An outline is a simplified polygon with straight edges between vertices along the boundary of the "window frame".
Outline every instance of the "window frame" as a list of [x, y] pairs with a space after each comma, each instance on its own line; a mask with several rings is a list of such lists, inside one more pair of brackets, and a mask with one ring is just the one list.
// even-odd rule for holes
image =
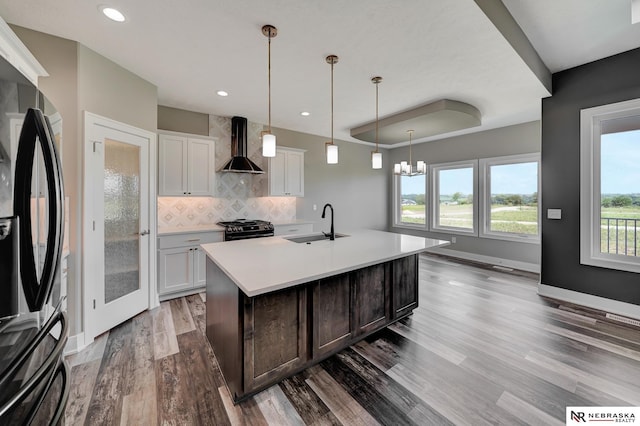
[[[430, 199], [431, 203], [430, 210], [430, 229], [435, 232], [472, 236], [478, 236], [478, 159], [468, 160], [444, 163], [433, 164], [428, 167], [429, 174], [431, 178], [431, 184]], [[472, 220], [473, 226], [471, 230], [466, 228], [449, 226], [442, 226], [438, 224], [440, 209], [440, 202], [439, 204], [440, 193], [439, 189], [440, 177], [439, 172], [448, 170], [461, 169], [464, 168], [472, 168], [472, 174], [473, 180], [472, 184], [473, 194], [473, 216]]]
[[640, 256], [635, 257], [617, 254], [601, 253], [600, 248], [601, 230], [601, 164], [600, 159], [602, 122], [608, 120], [636, 116], [640, 116], [640, 98], [617, 103], [582, 109], [580, 115], [580, 264], [632, 272], [640, 272]]
[[395, 204], [394, 209], [394, 227], [419, 230], [425, 231], [429, 231], [430, 201], [428, 197], [429, 179], [429, 173], [425, 173], [425, 186], [424, 190], [425, 194], [425, 224], [414, 224], [401, 221], [402, 217], [402, 204], [401, 175], [393, 175], [394, 197]]
[[[479, 236], [485, 238], [528, 243], [539, 244], [541, 239], [541, 190], [541, 157], [540, 153], [531, 153], [527, 154], [522, 154], [479, 159], [479, 165], [480, 169], [479, 174], [479, 187], [481, 192], [479, 209], [481, 213], [482, 223], [479, 229]], [[506, 165], [537, 162], [537, 186], [538, 208], [537, 221], [538, 231], [536, 235], [491, 231], [491, 187], [490, 170], [492, 166]]]

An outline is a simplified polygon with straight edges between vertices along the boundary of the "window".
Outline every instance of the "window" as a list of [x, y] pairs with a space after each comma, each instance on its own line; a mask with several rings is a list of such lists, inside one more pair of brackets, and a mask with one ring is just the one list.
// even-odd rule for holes
[[581, 263], [591, 265], [636, 272], [640, 272], [640, 100], [634, 100], [581, 110]]
[[462, 162], [434, 165], [430, 169], [433, 177], [432, 202], [433, 209], [432, 224], [432, 230], [469, 234], [476, 234], [476, 192], [477, 182], [476, 160], [469, 162]]
[[426, 175], [419, 175], [417, 176], [396, 176], [397, 203], [396, 218], [396, 225], [425, 228], [427, 223], [426, 194]]
[[530, 154], [486, 159], [480, 160], [481, 169], [482, 207], [483, 219], [480, 231], [483, 237], [529, 242], [539, 242], [539, 214], [538, 203], [540, 154]]

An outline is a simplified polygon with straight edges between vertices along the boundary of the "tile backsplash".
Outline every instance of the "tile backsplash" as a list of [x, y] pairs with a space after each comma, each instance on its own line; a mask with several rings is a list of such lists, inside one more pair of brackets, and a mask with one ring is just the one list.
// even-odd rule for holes
[[158, 197], [158, 228], [177, 227], [187, 227], [212, 224], [222, 220], [232, 220], [240, 218], [269, 220], [275, 222], [284, 222], [296, 220], [296, 199], [292, 197], [265, 197], [241, 199], [234, 199], [203, 197]]
[[[241, 218], [270, 220], [276, 222], [284, 222], [296, 219], [296, 197], [267, 197], [267, 174], [256, 175], [233, 173], [216, 173], [216, 197], [158, 197], [158, 228], [175, 227], [186, 227], [211, 224], [223, 220], [230, 220]], [[209, 135], [216, 138], [215, 155], [216, 170], [220, 169], [231, 157], [231, 118], [209, 115]], [[248, 157], [264, 170], [268, 169], [268, 160], [261, 155], [260, 133], [263, 129], [263, 125], [249, 122], [247, 131]]]

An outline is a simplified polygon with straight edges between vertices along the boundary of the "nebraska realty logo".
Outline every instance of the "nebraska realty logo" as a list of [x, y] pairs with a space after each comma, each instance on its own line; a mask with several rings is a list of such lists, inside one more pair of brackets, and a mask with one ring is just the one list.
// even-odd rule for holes
[[599, 424], [606, 423], [635, 423], [636, 419], [640, 418], [640, 407], [566, 407], [566, 425], [574, 425], [595, 422]]

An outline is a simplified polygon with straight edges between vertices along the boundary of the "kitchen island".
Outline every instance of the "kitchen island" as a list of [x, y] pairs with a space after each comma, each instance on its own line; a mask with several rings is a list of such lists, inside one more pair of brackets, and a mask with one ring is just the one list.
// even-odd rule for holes
[[312, 365], [411, 313], [418, 306], [418, 254], [430, 248], [446, 245], [446, 241], [378, 231], [362, 230], [331, 241], [327, 239], [308, 243], [297, 243], [281, 237], [272, 237], [201, 245], [207, 255], [206, 332], [234, 401], [238, 402]]

